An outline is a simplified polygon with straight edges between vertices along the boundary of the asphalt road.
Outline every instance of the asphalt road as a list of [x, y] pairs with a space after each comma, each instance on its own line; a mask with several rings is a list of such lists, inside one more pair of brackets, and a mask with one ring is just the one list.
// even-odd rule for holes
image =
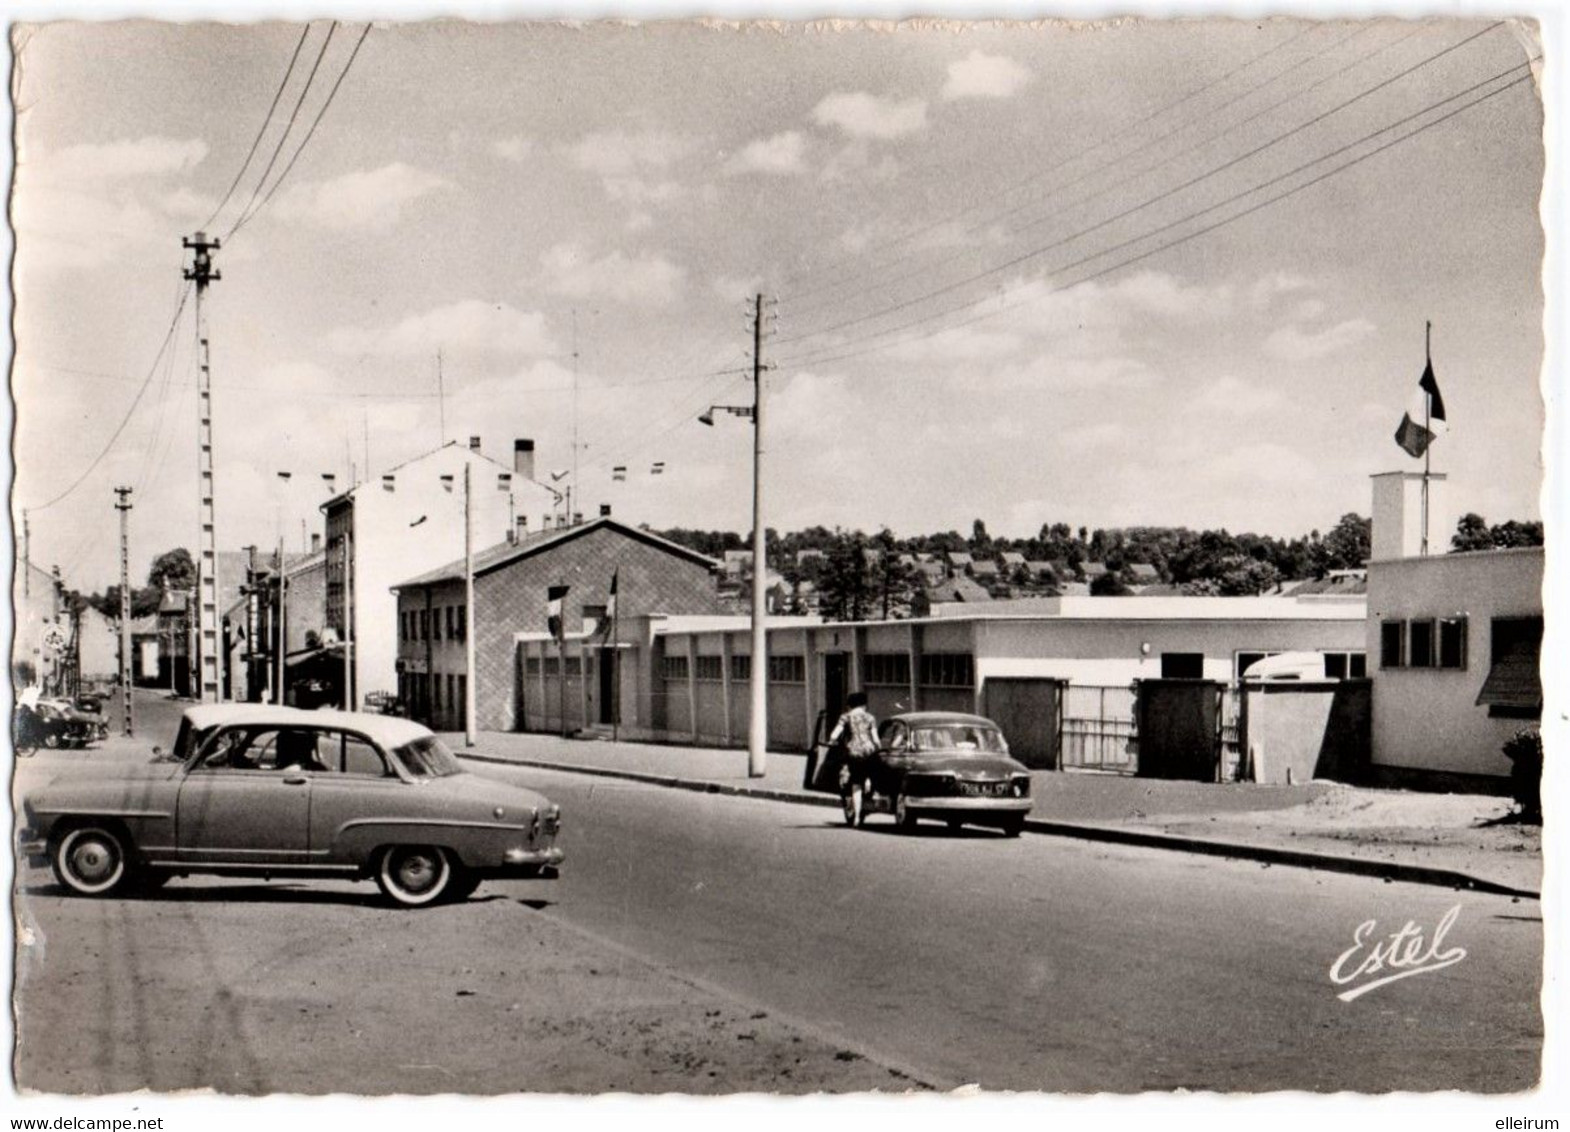
[[[1538, 904], [1357, 878], [1031, 836], [1012, 841], [988, 832], [896, 834], [887, 817], [848, 831], [831, 810], [697, 794], [540, 771], [483, 766], [480, 771], [542, 788], [565, 809], [562, 879], [485, 885], [469, 904], [410, 913], [380, 907], [371, 884], [249, 884], [192, 877], [147, 900], [62, 898], [41, 871], [21, 875], [18, 1083], [54, 1092], [215, 1087], [239, 1092], [834, 1091], [974, 1084], [1002, 1091], [1521, 1090], [1536, 1081], [1542, 1028], [1538, 1002], [1542, 928]], [[1464, 960], [1339, 1001], [1328, 971], [1368, 919], [1385, 935], [1409, 921], [1429, 932], [1456, 906], [1444, 947], [1466, 949]], [[59, 766], [63, 753], [21, 765], [19, 787]]]

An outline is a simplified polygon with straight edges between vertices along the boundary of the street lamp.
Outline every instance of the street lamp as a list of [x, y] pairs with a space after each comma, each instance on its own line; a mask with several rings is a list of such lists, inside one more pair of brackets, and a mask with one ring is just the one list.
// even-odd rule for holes
[[762, 395], [761, 372], [754, 372], [754, 402], [751, 406], [713, 405], [698, 417], [699, 422], [712, 427], [715, 413], [721, 412], [752, 421], [754, 428], [753, 464], [753, 553], [751, 617], [751, 656], [749, 680], [750, 704], [748, 743], [748, 773], [750, 777], [763, 777], [766, 771], [767, 717], [767, 648], [765, 636], [766, 554], [762, 494]]

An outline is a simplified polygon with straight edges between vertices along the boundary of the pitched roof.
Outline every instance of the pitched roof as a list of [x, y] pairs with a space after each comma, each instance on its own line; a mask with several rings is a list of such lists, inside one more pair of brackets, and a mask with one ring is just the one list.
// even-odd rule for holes
[[1087, 578], [1092, 578], [1104, 575], [1108, 572], [1105, 563], [1101, 562], [1087, 562], [1081, 563], [1081, 570]]
[[1011, 566], [1020, 566], [1026, 564], [1026, 560], [1023, 554], [1015, 551], [1005, 551], [998, 555], [998, 560], [1002, 563]]
[[[645, 530], [628, 525], [608, 516], [604, 516], [569, 528], [536, 532], [514, 542], [504, 542], [474, 553], [474, 575], [479, 577], [597, 530], [604, 528], [698, 563], [713, 571], [719, 569], [721, 563], [698, 552]], [[405, 589], [447, 581], [460, 580], [464, 577], [464, 559], [460, 559], [397, 584], [392, 589]]]
[[1127, 569], [1134, 578], [1144, 580], [1154, 580], [1159, 577], [1159, 573], [1153, 565], [1142, 563], [1134, 563], [1128, 565]]
[[975, 576], [992, 577], [997, 575], [1000, 569], [996, 562], [985, 560], [978, 560], [971, 563], [971, 571]]

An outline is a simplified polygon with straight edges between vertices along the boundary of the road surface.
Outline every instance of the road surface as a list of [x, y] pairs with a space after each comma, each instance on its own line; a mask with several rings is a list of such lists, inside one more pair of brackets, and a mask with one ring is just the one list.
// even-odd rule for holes
[[[18, 1083], [30, 1088], [93, 1092], [211, 1086], [235, 1092], [788, 1091], [981, 1087], [1062, 1092], [1147, 1090], [1521, 1090], [1536, 1081], [1542, 1030], [1538, 1001], [1542, 927], [1537, 903], [1323, 873], [1033, 836], [1011, 841], [990, 832], [897, 834], [886, 817], [850, 831], [828, 810], [476, 763], [477, 771], [540, 788], [565, 808], [561, 880], [486, 884], [470, 903], [412, 913], [380, 907], [373, 885], [178, 880], [153, 899], [80, 900], [59, 896], [46, 872], [22, 870]], [[1453, 962], [1341, 1001], [1328, 972], [1366, 921], [1365, 944], [1411, 923], [1429, 935], [1457, 907], [1441, 949]], [[55, 754], [22, 765], [19, 787], [47, 772]]]

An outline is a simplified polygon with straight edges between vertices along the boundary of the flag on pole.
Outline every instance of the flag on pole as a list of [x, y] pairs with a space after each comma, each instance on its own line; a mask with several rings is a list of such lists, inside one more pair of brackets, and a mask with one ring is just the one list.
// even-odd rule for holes
[[627, 477], [627, 470], [626, 466], [615, 466], [613, 469], [613, 481], [625, 481]]
[[1409, 455], [1415, 458], [1423, 455], [1431, 443], [1447, 431], [1446, 411], [1430, 361], [1425, 367], [1419, 385], [1395, 435], [1396, 442]]
[[548, 633], [559, 642], [564, 640], [563, 601], [570, 587], [566, 585], [556, 585], [548, 587], [547, 598]]

